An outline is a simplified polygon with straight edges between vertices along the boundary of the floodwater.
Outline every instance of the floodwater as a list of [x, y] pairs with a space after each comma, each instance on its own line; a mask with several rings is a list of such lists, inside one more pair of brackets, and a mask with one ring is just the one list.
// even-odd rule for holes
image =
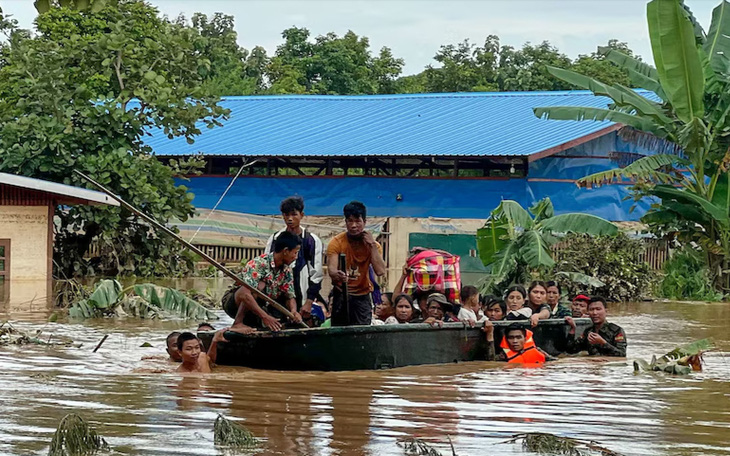
[[[611, 306], [610, 319], [624, 327], [629, 339], [629, 358], [658, 356], [680, 344], [707, 337], [713, 338], [720, 350], [705, 355], [705, 371], [682, 377], [657, 373], [635, 375], [629, 361], [599, 362], [588, 359], [568, 359], [540, 368], [507, 368], [501, 364], [481, 362], [346, 373], [288, 373], [224, 367], [205, 377], [184, 377], [171, 373], [148, 373], [152, 369], [173, 369], [164, 359], [164, 337], [170, 330], [193, 327], [193, 323], [120, 320], [46, 323], [48, 309], [5, 309], [0, 320], [10, 319], [16, 327], [29, 331], [41, 330], [44, 337], [70, 336], [82, 348], [0, 347], [0, 455], [45, 455], [55, 427], [66, 413], [77, 412], [93, 424], [112, 448], [112, 454], [159, 455], [225, 455], [213, 445], [213, 423], [218, 414], [240, 421], [263, 441], [251, 454], [282, 455], [403, 455], [396, 441], [409, 435], [429, 441], [444, 454], [451, 454], [448, 443], [449, 436], [458, 455], [524, 454], [519, 444], [503, 443], [515, 433], [546, 432], [594, 441], [625, 455], [730, 455], [730, 334], [730, 304], [644, 303]], [[96, 354], [91, 351], [105, 333], [110, 336]], [[139, 347], [148, 341], [153, 348]]]

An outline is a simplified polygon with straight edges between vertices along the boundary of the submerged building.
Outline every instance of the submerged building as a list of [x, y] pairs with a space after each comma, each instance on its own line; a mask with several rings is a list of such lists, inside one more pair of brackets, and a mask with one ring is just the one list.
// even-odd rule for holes
[[13, 314], [16, 305], [22, 313], [32, 310], [35, 302], [42, 310], [47, 307], [52, 289], [52, 271], [54, 232], [54, 214], [57, 206], [86, 205], [102, 205], [119, 206], [117, 202], [105, 194], [87, 189], [12, 174], [0, 173], [0, 309]]
[[613, 185], [592, 189], [577, 188], [576, 179], [621, 166], [654, 152], [623, 138], [622, 125], [609, 122], [554, 121], [535, 118], [532, 108], [547, 106], [607, 107], [609, 100], [585, 91], [545, 92], [414, 94], [366, 96], [255, 96], [223, 98], [221, 105], [231, 111], [222, 128], [205, 129], [192, 145], [181, 138], [170, 140], [159, 131], [146, 141], [163, 161], [199, 155], [205, 162], [205, 172], [182, 183], [196, 196], [192, 203], [204, 212], [181, 228], [202, 233], [203, 245], [216, 243], [214, 232], [230, 238], [221, 244], [242, 249], [257, 247], [275, 227], [262, 228], [267, 217], [278, 215], [280, 201], [291, 194], [304, 196], [309, 223], [324, 224], [318, 217], [341, 217], [342, 206], [354, 199], [367, 204], [369, 216], [377, 220], [384, 239], [391, 281], [397, 275], [410, 247], [421, 245], [449, 250], [461, 256], [464, 276], [484, 270], [475, 255], [474, 233], [503, 198], [515, 200], [527, 207], [545, 197], [551, 198], [557, 213], [586, 212], [614, 221], [636, 221], [648, 207], [625, 200], [627, 185]]

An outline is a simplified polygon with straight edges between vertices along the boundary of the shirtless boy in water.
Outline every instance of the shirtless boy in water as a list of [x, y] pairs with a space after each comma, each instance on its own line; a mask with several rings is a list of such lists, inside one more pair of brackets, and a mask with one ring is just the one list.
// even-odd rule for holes
[[182, 365], [175, 370], [178, 372], [191, 372], [210, 373], [217, 357], [217, 346], [219, 342], [225, 342], [226, 340], [223, 334], [227, 331], [238, 332], [242, 334], [249, 334], [256, 331], [252, 328], [244, 325], [235, 329], [225, 328], [217, 331], [212, 339], [207, 353], [202, 351], [203, 344], [195, 334], [189, 332], [185, 332], [179, 335], [177, 341], [178, 351], [182, 359]]

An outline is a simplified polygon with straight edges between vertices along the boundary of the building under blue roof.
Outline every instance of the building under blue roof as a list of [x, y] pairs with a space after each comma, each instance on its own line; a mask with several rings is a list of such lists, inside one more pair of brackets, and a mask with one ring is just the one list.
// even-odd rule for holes
[[182, 137], [170, 140], [160, 132], [154, 134], [147, 142], [159, 156], [176, 156], [200, 153], [212, 156], [328, 157], [349, 156], [532, 156], [610, 127], [610, 122], [547, 121], [536, 118], [531, 110], [537, 106], [571, 106], [606, 107], [610, 99], [594, 96], [589, 91], [564, 91], [559, 92], [464, 93], [357, 96], [252, 96], [224, 97], [220, 105], [232, 111], [223, 128], [207, 130], [191, 145]]
[[501, 199], [515, 199], [526, 206], [548, 195], [553, 201], [557, 212], [585, 211], [617, 221], [636, 220], [646, 208], [629, 213], [631, 202], [622, 201], [628, 190], [619, 184], [590, 190], [576, 188], [575, 180], [588, 174], [612, 168], [653, 152], [622, 139], [621, 126], [610, 122], [578, 122], [537, 119], [532, 112], [536, 106], [577, 106], [606, 107], [610, 100], [584, 91], [542, 92], [421, 94], [363, 96], [272, 96], [226, 97], [220, 103], [232, 112], [221, 128], [205, 129], [192, 146], [183, 138], [168, 139], [162, 132], [154, 132], [147, 142], [158, 156], [165, 159], [202, 153], [207, 165], [205, 174], [183, 183], [195, 194], [194, 205], [212, 209], [243, 165], [248, 163], [217, 208], [224, 210], [265, 215], [278, 213], [279, 200], [296, 193], [306, 198], [308, 215], [339, 215], [344, 204], [354, 199], [364, 201], [372, 215], [398, 217], [422, 217], [485, 218]]

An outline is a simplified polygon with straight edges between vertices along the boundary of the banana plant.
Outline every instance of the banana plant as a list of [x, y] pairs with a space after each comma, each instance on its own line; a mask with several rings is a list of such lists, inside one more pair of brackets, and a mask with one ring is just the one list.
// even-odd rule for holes
[[706, 34], [682, 0], [651, 0], [647, 6], [647, 21], [655, 67], [611, 49], [599, 48], [600, 52], [610, 61], [627, 71], [634, 86], [650, 92], [639, 92], [617, 84], [608, 85], [568, 70], [549, 68], [549, 72], [556, 77], [611, 100], [606, 109], [565, 106], [534, 108], [535, 116], [548, 119], [567, 120], [614, 121], [639, 132], [651, 141], [662, 141], [676, 146], [673, 153], [646, 156], [625, 167], [589, 175], [579, 180], [578, 184], [585, 187], [624, 182], [635, 183], [634, 200], [649, 197], [659, 202], [641, 219], [657, 233], [667, 234], [685, 241], [694, 241], [701, 246], [711, 267], [718, 288], [730, 289], [730, 226], [726, 222], [730, 212], [730, 203], [727, 192], [730, 162], [730, 2], [722, 1], [713, 11], [710, 29]]
[[505, 200], [493, 211], [483, 227], [477, 231], [477, 246], [480, 258], [485, 266], [490, 268], [491, 283], [495, 283], [524, 281], [525, 272], [551, 268], [555, 264], [550, 247], [559, 241], [558, 234], [571, 233], [582, 233], [592, 235], [614, 235], [619, 231], [613, 223], [594, 215], [578, 213], [554, 215], [554, 207], [549, 198], [545, 198], [527, 210], [514, 200]]
[[[69, 317], [81, 319], [118, 316], [122, 312], [129, 316], [147, 319], [153, 319], [165, 316], [205, 321], [219, 319], [216, 314], [177, 290], [150, 284], [140, 284], [124, 289], [117, 280], [106, 279], [99, 282], [88, 298], [77, 301], [69, 309]], [[133, 290], [135, 293], [127, 293]]]

